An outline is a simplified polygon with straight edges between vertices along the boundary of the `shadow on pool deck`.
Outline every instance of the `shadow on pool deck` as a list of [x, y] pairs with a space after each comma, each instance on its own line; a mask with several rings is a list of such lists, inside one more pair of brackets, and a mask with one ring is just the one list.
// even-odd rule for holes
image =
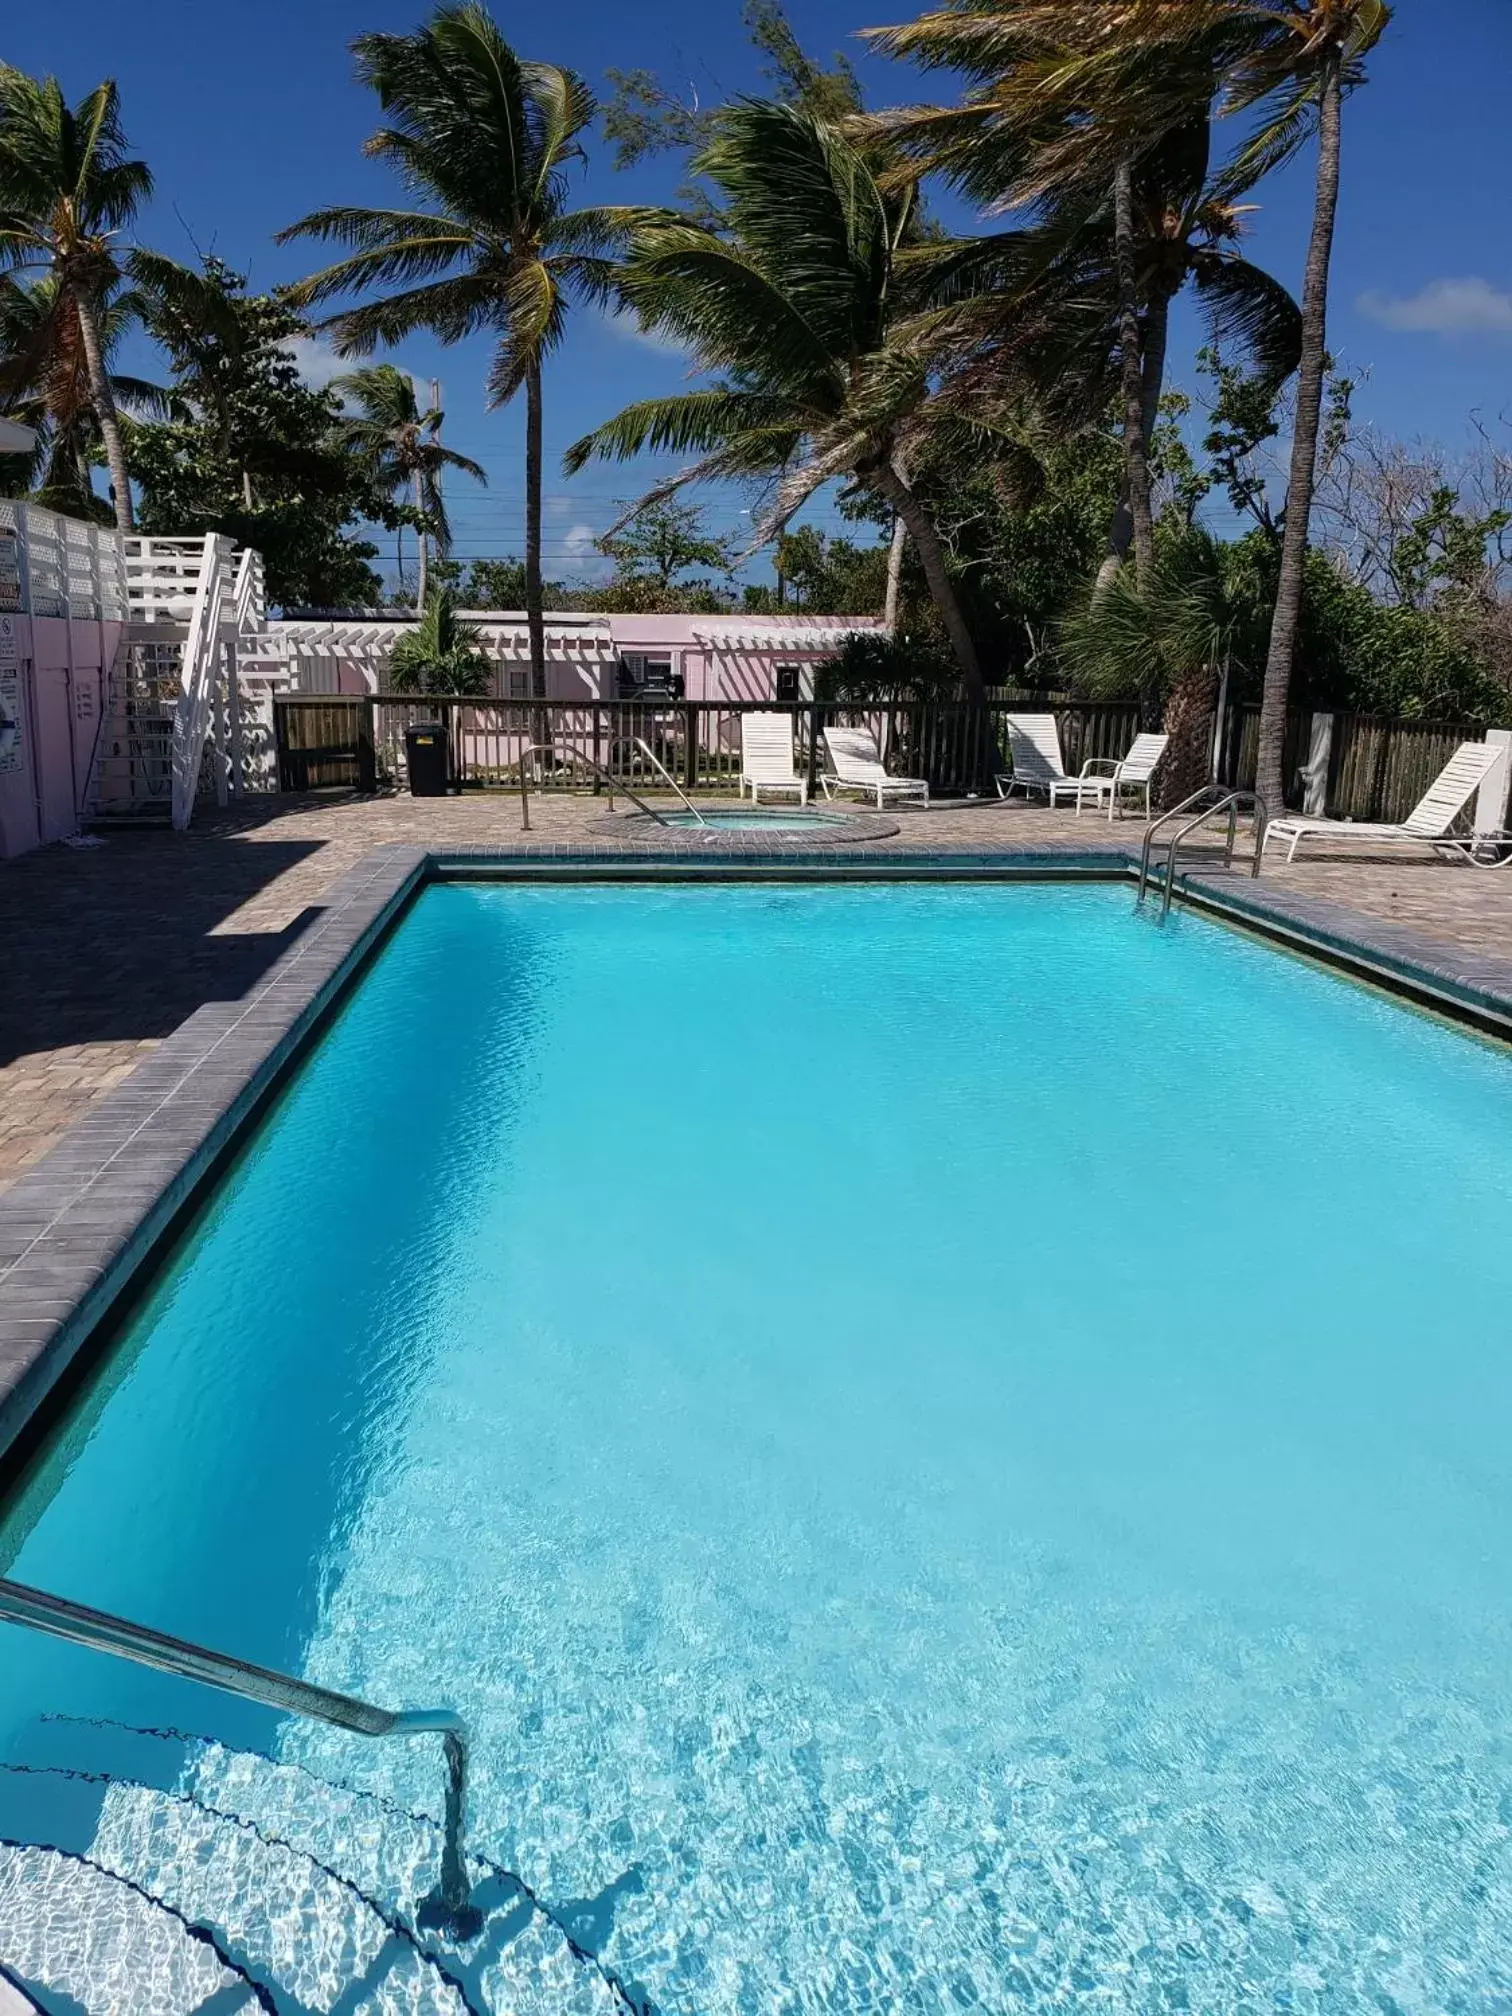
[[280, 929], [225, 932], [216, 928], [321, 845], [282, 841], [249, 847], [221, 837], [196, 841], [194, 874], [171, 876], [159, 852], [143, 849], [143, 836], [121, 835], [86, 857], [50, 847], [8, 865], [0, 879], [0, 941], [6, 945], [7, 986], [0, 1000], [0, 1066], [37, 1051], [85, 1044], [162, 1038], [205, 1002], [239, 998], [320, 912], [309, 905]]

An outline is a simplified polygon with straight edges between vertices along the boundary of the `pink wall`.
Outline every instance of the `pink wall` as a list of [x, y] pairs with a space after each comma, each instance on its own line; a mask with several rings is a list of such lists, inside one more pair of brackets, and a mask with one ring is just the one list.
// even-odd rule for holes
[[120, 640], [121, 624], [79, 619], [14, 617], [18, 649], [17, 706], [20, 741], [0, 775], [0, 859], [75, 833], [83, 810], [105, 694], [106, 675]]
[[[632, 652], [671, 660], [672, 672], [683, 676], [687, 699], [759, 702], [775, 698], [777, 666], [785, 664], [809, 665], [832, 654], [832, 644], [815, 644], [815, 636], [833, 636], [836, 626], [881, 629], [881, 619], [670, 615], [608, 615], [612, 648], [585, 649], [580, 657], [572, 652], [569, 633], [552, 630], [548, 612], [547, 698], [585, 703], [616, 698], [619, 655]], [[301, 658], [298, 689], [311, 693], [361, 694], [378, 689], [379, 668], [344, 656], [338, 650]], [[735, 640], [760, 632], [761, 645], [735, 648]], [[723, 650], [716, 641], [722, 633], [730, 637], [732, 648]], [[801, 691], [806, 698], [811, 692], [811, 681], [805, 674]], [[512, 666], [523, 675], [524, 659], [516, 659]]]

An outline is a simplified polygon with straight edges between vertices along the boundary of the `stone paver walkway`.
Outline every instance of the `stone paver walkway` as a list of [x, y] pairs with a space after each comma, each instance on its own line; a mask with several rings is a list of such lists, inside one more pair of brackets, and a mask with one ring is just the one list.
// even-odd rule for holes
[[[319, 913], [325, 890], [369, 849], [386, 841], [505, 848], [520, 836], [519, 805], [513, 798], [361, 800], [338, 794], [276, 799], [200, 822], [189, 835], [113, 833], [99, 847], [50, 847], [0, 866], [0, 933], [4, 980], [0, 995], [0, 1188], [43, 1154], [63, 1130], [193, 1011], [206, 1002], [237, 1000]], [[1483, 872], [1401, 850], [1366, 859], [1335, 843], [1287, 869], [1274, 856], [1265, 879], [1416, 929], [1448, 946], [1512, 958], [1512, 873]], [[1025, 805], [985, 803], [897, 813], [898, 836], [875, 844], [884, 851], [994, 851], [1033, 847], [1044, 839], [1138, 842], [1142, 828]], [[545, 796], [532, 799], [533, 839], [604, 844], [602, 798]]]

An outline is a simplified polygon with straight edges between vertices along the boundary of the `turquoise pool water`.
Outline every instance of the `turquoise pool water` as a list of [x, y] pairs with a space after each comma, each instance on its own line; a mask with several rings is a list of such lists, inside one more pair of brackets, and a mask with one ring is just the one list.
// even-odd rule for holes
[[[11, 1574], [396, 1705], [454, 1701], [478, 1728], [477, 1839], [554, 1900], [588, 1900], [598, 1949], [670, 2016], [881, 2010], [1502, 2011], [1512, 2005], [1512, 1065], [1505, 1056], [1189, 916], [1160, 931], [1119, 890], [743, 888], [601, 890], [444, 886], [424, 895], [135, 1318], [107, 1375], [0, 1535]], [[188, 1723], [435, 1808], [435, 1756], [265, 1722], [185, 1686], [9, 1632], [2, 1644], [0, 1727], [11, 1742], [44, 1707]]]
[[849, 822], [848, 815], [815, 808], [753, 808], [701, 810], [697, 817], [690, 809], [672, 809], [658, 814], [663, 824], [690, 831], [795, 833], [806, 834], [843, 830]]

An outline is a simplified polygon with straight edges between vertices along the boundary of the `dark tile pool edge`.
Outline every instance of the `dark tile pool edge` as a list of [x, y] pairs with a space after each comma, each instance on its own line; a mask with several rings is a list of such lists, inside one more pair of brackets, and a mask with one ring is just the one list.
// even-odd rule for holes
[[[384, 844], [331, 885], [319, 918], [241, 1001], [202, 1007], [0, 1196], [0, 1464], [88, 1343], [151, 1266], [157, 1247], [204, 1186], [420, 887], [428, 880], [616, 881], [939, 881], [1128, 882], [1137, 871], [1137, 857], [1127, 844], [1048, 843], [1034, 849], [937, 851], [854, 846], [780, 848], [732, 835], [716, 851], [695, 841], [638, 849], [541, 841], [488, 850]], [[1475, 956], [1324, 899], [1274, 889], [1227, 870], [1182, 873], [1179, 892], [1195, 906], [1503, 1038], [1512, 1037], [1512, 962]]]
[[1181, 871], [1176, 882], [1181, 899], [1193, 907], [1262, 933], [1342, 972], [1504, 1040], [1512, 1040], [1512, 961], [1491, 954], [1477, 955], [1415, 929], [1362, 913], [1332, 899], [1273, 888], [1239, 870]]
[[240, 1001], [202, 1006], [143, 1060], [133, 1074], [80, 1118], [42, 1159], [0, 1194], [0, 1462], [140, 1272], [180, 1212], [185, 1209], [426, 877], [426, 850], [392, 843], [374, 850], [331, 885], [318, 918]]

